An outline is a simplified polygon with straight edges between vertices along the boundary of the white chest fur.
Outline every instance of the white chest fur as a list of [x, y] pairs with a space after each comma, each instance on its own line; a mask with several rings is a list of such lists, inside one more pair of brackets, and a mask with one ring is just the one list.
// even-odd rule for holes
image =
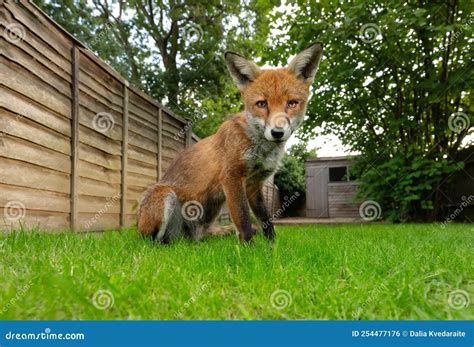
[[284, 153], [284, 143], [278, 143], [264, 140], [259, 142], [254, 142], [253, 146], [246, 152], [244, 157], [247, 162], [247, 165], [250, 175], [263, 176], [262, 178], [265, 178], [269, 176], [277, 170]]

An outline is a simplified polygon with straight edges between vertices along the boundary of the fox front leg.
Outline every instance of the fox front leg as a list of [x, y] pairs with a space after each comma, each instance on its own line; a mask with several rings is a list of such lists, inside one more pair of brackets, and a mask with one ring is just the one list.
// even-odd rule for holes
[[239, 237], [242, 242], [248, 242], [251, 240], [254, 233], [251, 226], [250, 215], [245, 188], [242, 178], [230, 177], [226, 177], [223, 182], [223, 186], [226, 199], [232, 220], [238, 229]]
[[247, 188], [249, 203], [251, 208], [253, 212], [260, 222], [263, 230], [264, 236], [270, 241], [274, 241], [276, 235], [272, 221], [270, 216], [265, 205], [261, 185], [257, 185], [255, 186], [251, 186]]

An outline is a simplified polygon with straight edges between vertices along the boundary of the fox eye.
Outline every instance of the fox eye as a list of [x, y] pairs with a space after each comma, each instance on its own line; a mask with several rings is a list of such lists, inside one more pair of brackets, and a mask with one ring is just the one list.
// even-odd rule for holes
[[267, 108], [267, 106], [268, 106], [266, 101], [264, 100], [260, 100], [256, 102], [256, 106], [259, 108]]
[[290, 100], [287, 102], [287, 106], [290, 108], [295, 108], [299, 102], [296, 100]]

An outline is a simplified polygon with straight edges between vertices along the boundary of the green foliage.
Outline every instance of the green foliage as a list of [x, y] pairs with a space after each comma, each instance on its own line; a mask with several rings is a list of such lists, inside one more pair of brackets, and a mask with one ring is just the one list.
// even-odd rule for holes
[[429, 219], [435, 219], [429, 213], [435, 213], [435, 204], [440, 204], [439, 197], [434, 195], [440, 183], [440, 177], [447, 177], [463, 167], [463, 163], [456, 163], [441, 159], [431, 159], [417, 156], [413, 153], [413, 157], [398, 156], [368, 165], [362, 160], [358, 161], [353, 169], [357, 174], [359, 170], [361, 175], [359, 179], [360, 199], [368, 196], [383, 206], [383, 217], [395, 221], [404, 221], [408, 219], [414, 219], [418, 216], [425, 216]]
[[361, 184], [361, 199], [378, 199], [386, 216], [397, 219], [418, 219], [427, 220], [441, 217], [441, 195], [439, 185], [460, 167], [453, 162], [456, 154], [463, 145], [467, 145], [466, 137], [472, 132], [474, 106], [472, 88], [474, 82], [472, 57], [473, 5], [472, 1], [408, 1], [398, 0], [387, 2], [361, 0], [348, 2], [330, 1], [313, 2], [295, 1], [289, 16], [288, 9], [274, 13], [275, 26], [281, 31], [274, 42], [276, 49], [266, 52], [265, 59], [272, 64], [285, 63], [289, 56], [311, 42], [318, 40], [324, 43], [324, 57], [317, 76], [315, 94], [308, 108], [308, 117], [300, 137], [308, 139], [315, 135], [315, 127], [322, 127], [322, 134], [335, 134], [353, 151], [361, 153], [361, 159], [358, 165]]
[[282, 161], [281, 166], [278, 171], [275, 175], [275, 184], [279, 187], [281, 196], [287, 196], [289, 197], [297, 192], [300, 193], [305, 193], [305, 173], [304, 164], [296, 158], [290, 155], [285, 155]]
[[300, 143], [290, 147], [287, 153], [283, 157], [281, 165], [276, 173], [274, 177], [274, 182], [278, 187], [280, 191], [280, 197], [284, 199], [285, 197], [289, 198], [297, 193], [299, 194], [297, 201], [284, 212], [288, 215], [296, 214], [296, 211], [304, 205], [306, 188], [305, 175], [305, 162], [306, 158], [316, 156], [315, 150], [308, 151], [306, 147], [306, 143]]

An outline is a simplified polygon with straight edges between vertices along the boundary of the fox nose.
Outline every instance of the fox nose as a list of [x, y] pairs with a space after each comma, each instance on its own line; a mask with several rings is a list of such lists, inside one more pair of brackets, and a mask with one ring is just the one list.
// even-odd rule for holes
[[271, 129], [271, 134], [273, 138], [278, 139], [282, 138], [284, 136], [285, 130], [283, 128], [279, 127], [274, 127], [276, 128]]

